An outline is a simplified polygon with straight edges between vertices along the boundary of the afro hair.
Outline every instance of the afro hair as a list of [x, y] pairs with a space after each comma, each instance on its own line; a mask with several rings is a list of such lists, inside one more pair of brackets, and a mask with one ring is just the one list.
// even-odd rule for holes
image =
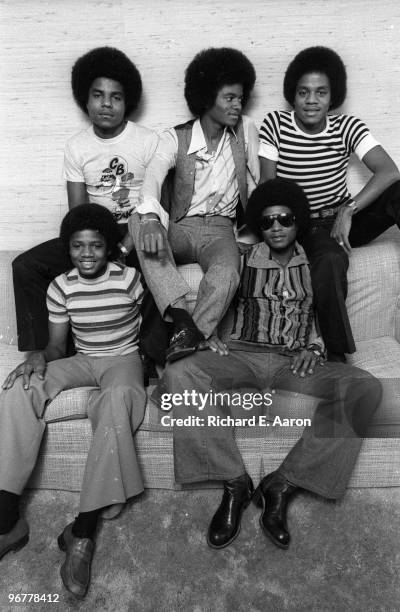
[[254, 86], [256, 78], [255, 68], [245, 55], [236, 49], [224, 47], [225, 48], [209, 48], [198, 53], [187, 67], [185, 75], [185, 87], [184, 94], [191, 113], [196, 117], [200, 117], [214, 105], [219, 90], [226, 85], [241, 84], [243, 88], [243, 107], [247, 102]]
[[76, 232], [87, 230], [94, 230], [100, 233], [106, 241], [109, 260], [117, 259], [119, 254], [118, 245], [120, 238], [120, 234], [118, 225], [110, 211], [103, 206], [93, 203], [82, 204], [72, 208], [66, 215], [61, 223], [60, 234], [60, 238], [66, 251], [69, 252], [69, 246], [72, 235]]
[[297, 238], [301, 239], [309, 227], [310, 221], [310, 214], [308, 200], [303, 190], [298, 184], [291, 180], [279, 177], [271, 179], [260, 185], [252, 192], [247, 205], [245, 216], [245, 220], [248, 227], [255, 235], [262, 239], [262, 233], [260, 229], [261, 218], [263, 212], [266, 207], [275, 206], [286, 206], [291, 210], [296, 219], [296, 225], [298, 229], [298, 234]]
[[284, 79], [283, 89], [285, 98], [292, 107], [294, 102], [297, 84], [304, 74], [316, 72], [325, 74], [329, 79], [331, 91], [331, 109], [334, 109], [342, 105], [346, 96], [346, 82], [347, 78], [345, 65], [339, 55], [334, 51], [326, 47], [320, 46], [315, 46], [303, 50], [295, 56], [287, 68]]
[[140, 74], [138, 70], [131, 60], [123, 53], [116, 48], [108, 47], [100, 47], [92, 50], [80, 57], [75, 63], [72, 69], [71, 82], [74, 99], [83, 112], [88, 114], [87, 105], [90, 87], [95, 79], [102, 77], [111, 79], [120, 83], [124, 89], [126, 110], [124, 115], [128, 116], [137, 108], [142, 94], [142, 83]]

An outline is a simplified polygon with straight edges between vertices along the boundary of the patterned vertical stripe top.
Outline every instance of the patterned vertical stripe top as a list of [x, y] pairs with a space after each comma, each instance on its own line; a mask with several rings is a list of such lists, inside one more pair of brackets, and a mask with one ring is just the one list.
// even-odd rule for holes
[[70, 322], [74, 339], [76, 350], [81, 353], [93, 356], [112, 356], [128, 354], [138, 349], [138, 333], [141, 320], [139, 307], [142, 299], [143, 291], [138, 270], [109, 261], [105, 273], [97, 279], [85, 279], [80, 276], [76, 268], [59, 276], [50, 284], [47, 294], [47, 305], [49, 313], [49, 320], [54, 323], [63, 323]]
[[292, 351], [306, 347], [309, 342], [314, 320], [312, 286], [308, 260], [302, 247], [296, 242], [292, 258], [286, 266], [282, 266], [271, 257], [269, 246], [262, 242], [251, 247], [244, 257], [241, 280], [237, 295], [237, 304], [233, 329], [230, 340], [268, 346], [283, 347]]
[[346, 184], [347, 169], [351, 153], [355, 153], [360, 160], [365, 154], [378, 144], [362, 121], [350, 115], [328, 115], [325, 129], [317, 134], [309, 134], [304, 132], [297, 126], [293, 111], [275, 111], [267, 114], [260, 128], [260, 156], [277, 162], [277, 176], [293, 180], [301, 186], [305, 192], [312, 212], [339, 206], [351, 197]]

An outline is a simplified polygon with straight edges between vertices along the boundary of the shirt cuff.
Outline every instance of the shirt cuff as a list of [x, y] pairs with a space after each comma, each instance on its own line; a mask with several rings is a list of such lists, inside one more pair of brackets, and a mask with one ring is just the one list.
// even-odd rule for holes
[[157, 200], [157, 199], [152, 197], [148, 197], [143, 201], [138, 203], [135, 211], [142, 215], [152, 213], [157, 214], [159, 218], [161, 223], [167, 231], [168, 230], [169, 222], [169, 215]]
[[259, 150], [258, 153], [260, 157], [263, 157], [276, 162], [279, 160], [279, 153], [275, 146], [262, 142], [260, 142]]

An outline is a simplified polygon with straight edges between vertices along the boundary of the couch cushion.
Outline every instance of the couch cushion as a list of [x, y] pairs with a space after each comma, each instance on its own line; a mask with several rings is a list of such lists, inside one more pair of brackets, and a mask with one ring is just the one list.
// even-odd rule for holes
[[349, 287], [347, 303], [347, 307], [354, 337], [358, 348], [358, 341], [389, 336], [396, 336], [396, 331], [399, 327], [400, 305], [400, 233], [397, 228], [392, 228], [370, 244], [352, 251], [348, 274]]
[[1, 289], [0, 296], [0, 344], [13, 345], [17, 345], [17, 332], [16, 325], [15, 306], [12, 277], [12, 269], [11, 264], [13, 260], [19, 253], [15, 251], [1, 251], [0, 256], [0, 285]]

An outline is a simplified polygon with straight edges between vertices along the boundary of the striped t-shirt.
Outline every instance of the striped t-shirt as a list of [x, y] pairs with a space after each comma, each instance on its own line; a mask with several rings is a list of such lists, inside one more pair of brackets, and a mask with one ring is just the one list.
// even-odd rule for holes
[[[233, 329], [230, 337], [231, 341], [254, 343], [259, 347], [262, 345], [280, 347], [293, 351], [306, 347], [310, 341], [314, 325], [313, 297], [309, 264], [303, 248], [297, 243], [292, 257], [287, 266], [282, 266], [272, 259], [268, 245], [262, 242], [252, 246], [244, 256], [240, 285], [238, 290]], [[232, 348], [236, 344], [231, 342]]]
[[47, 306], [49, 313], [49, 320], [53, 323], [70, 323], [77, 352], [93, 356], [115, 356], [128, 354], [138, 349], [138, 333], [141, 319], [139, 307], [142, 299], [143, 291], [138, 270], [109, 261], [105, 273], [98, 278], [89, 280], [81, 277], [76, 268], [59, 276], [50, 284], [47, 294]]
[[366, 126], [361, 120], [349, 115], [328, 115], [325, 130], [316, 134], [309, 134], [303, 131], [297, 126], [293, 111], [275, 111], [267, 114], [260, 128], [260, 156], [277, 162], [277, 176], [293, 180], [304, 189], [310, 205], [310, 209], [314, 212], [339, 206], [351, 197], [347, 188], [346, 179], [348, 164], [351, 153], [355, 153], [359, 159], [379, 143], [374, 139]]

